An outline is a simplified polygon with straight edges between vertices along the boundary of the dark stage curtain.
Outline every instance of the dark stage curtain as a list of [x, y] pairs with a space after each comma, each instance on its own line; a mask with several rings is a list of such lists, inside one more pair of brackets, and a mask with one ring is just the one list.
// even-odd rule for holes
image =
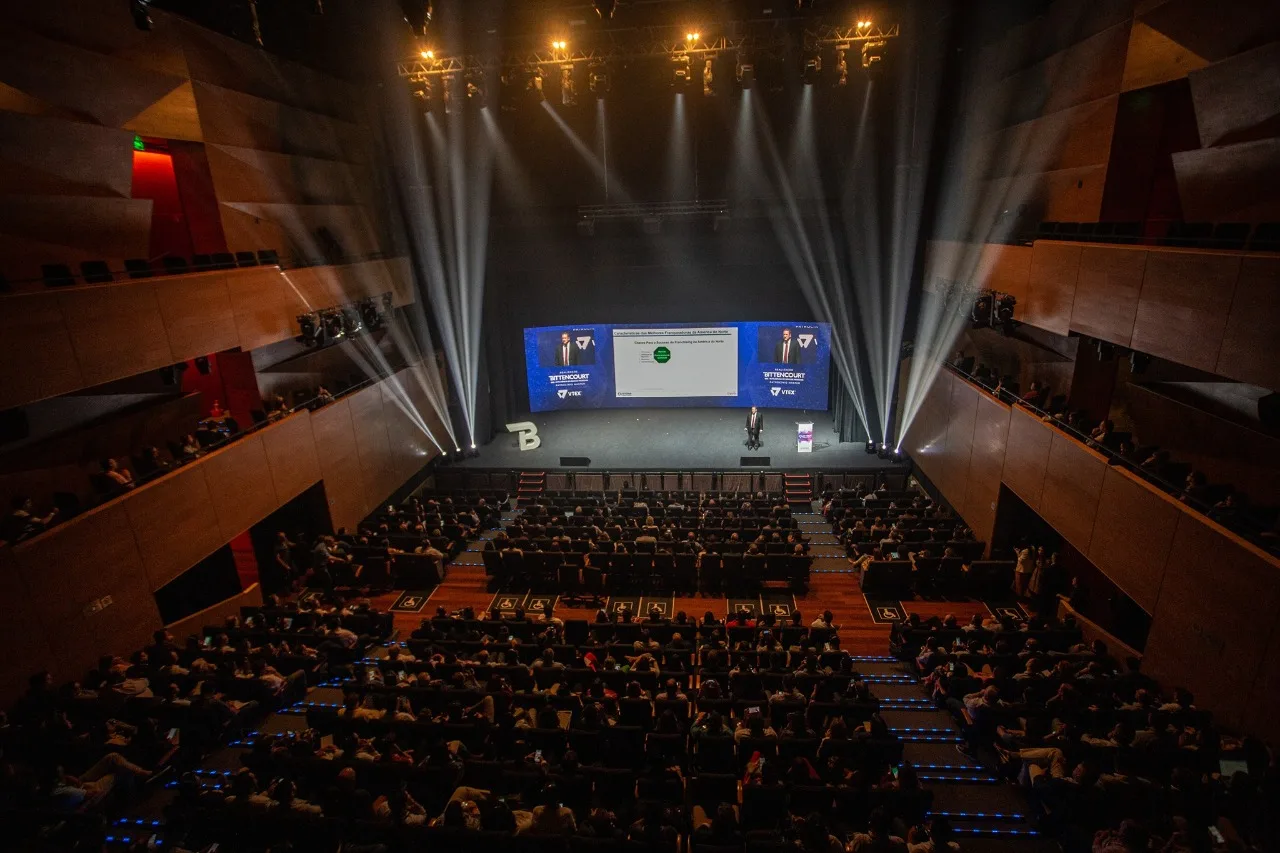
[[868, 437], [851, 397], [833, 369], [832, 374], [830, 397], [830, 408], [832, 412], [835, 430], [840, 442], [848, 442], [865, 443]]

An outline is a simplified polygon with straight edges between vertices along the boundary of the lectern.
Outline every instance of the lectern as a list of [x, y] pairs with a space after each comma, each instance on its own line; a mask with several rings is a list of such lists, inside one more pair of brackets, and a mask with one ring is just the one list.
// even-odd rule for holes
[[797, 422], [797, 452], [802, 453], [808, 453], [812, 452], [813, 446], [813, 422]]

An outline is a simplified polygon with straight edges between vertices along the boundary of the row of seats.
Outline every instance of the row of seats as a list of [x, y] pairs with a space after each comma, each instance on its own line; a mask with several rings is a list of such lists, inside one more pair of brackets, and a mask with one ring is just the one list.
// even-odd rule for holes
[[142, 279], [160, 275], [181, 275], [194, 272], [261, 266], [279, 265], [280, 261], [277, 251], [265, 248], [255, 253], [251, 251], [227, 252], [194, 255], [190, 261], [181, 256], [165, 255], [156, 262], [138, 258], [125, 260], [123, 273], [111, 270], [106, 262], [100, 260], [82, 261], [79, 265], [79, 276], [66, 264], [45, 264], [41, 266], [43, 283], [49, 287], [65, 287], [80, 284], [101, 284], [115, 282], [120, 274], [130, 279]]

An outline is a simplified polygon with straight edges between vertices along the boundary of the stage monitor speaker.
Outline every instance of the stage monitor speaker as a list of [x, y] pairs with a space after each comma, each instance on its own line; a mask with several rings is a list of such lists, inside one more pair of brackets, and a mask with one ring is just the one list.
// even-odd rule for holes
[[769, 467], [771, 463], [771, 457], [765, 456], [759, 457], [744, 456], [740, 458], [740, 467]]
[[561, 467], [586, 467], [590, 465], [590, 460], [588, 457], [568, 456], [563, 456], [559, 458], [559, 463]]

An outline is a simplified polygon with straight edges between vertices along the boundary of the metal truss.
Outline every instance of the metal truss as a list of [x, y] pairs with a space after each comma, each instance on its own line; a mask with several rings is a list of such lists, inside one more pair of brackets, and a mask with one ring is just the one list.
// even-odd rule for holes
[[[768, 21], [765, 27], [756, 26], [762, 22], [740, 22], [730, 25], [724, 35], [701, 37], [691, 43], [677, 27], [650, 27], [628, 30], [611, 30], [592, 34], [593, 43], [583, 48], [514, 50], [495, 53], [477, 53], [419, 57], [396, 62], [399, 77], [418, 82], [438, 76], [516, 68], [532, 69], [548, 66], [602, 65], [610, 62], [658, 58], [713, 57], [723, 53], [748, 52], [760, 57], [782, 55], [797, 45], [791, 30], [776, 21]], [[826, 47], [845, 48], [853, 44], [883, 41], [900, 36], [899, 25], [889, 27], [823, 26], [807, 28], [801, 34], [801, 46], [806, 50], [817, 50]]]

